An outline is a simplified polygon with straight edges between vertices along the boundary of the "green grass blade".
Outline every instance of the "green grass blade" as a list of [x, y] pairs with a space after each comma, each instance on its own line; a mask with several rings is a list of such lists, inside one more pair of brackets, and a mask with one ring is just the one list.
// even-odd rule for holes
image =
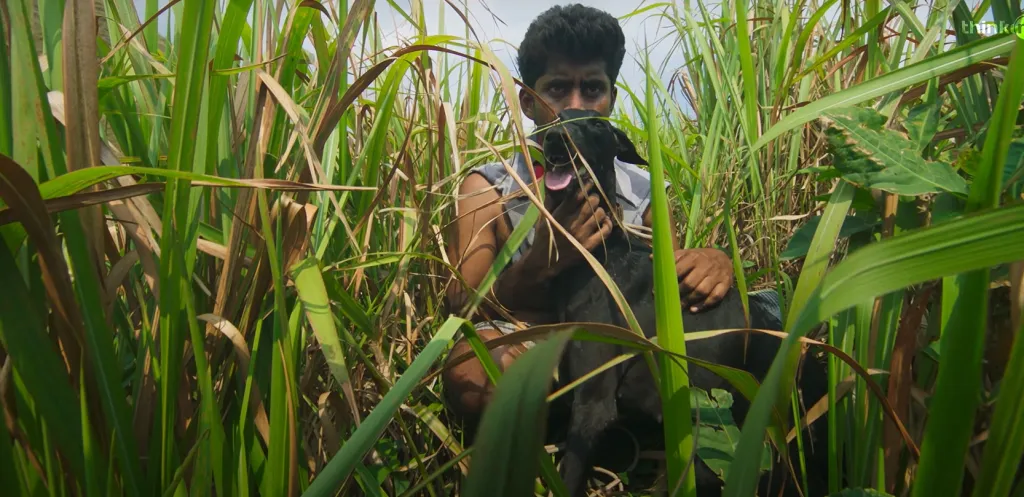
[[932, 78], [1008, 53], [1014, 46], [1017, 39], [1014, 35], [1001, 34], [984, 38], [976, 42], [962, 46], [923, 61], [894, 71], [841, 91], [822, 97], [796, 110], [773, 125], [753, 144], [752, 151], [758, 150], [766, 144], [785, 133], [821, 116], [824, 112], [836, 107], [853, 105], [924, 82]]
[[451, 315], [400, 378], [342, 447], [340, 451], [332, 457], [329, 463], [325, 466], [302, 495], [309, 497], [333, 496], [339, 486], [350, 474], [366, 453], [371, 448], [406, 398], [437, 359], [447, 348], [457, 330], [462, 326], [469, 326], [468, 321]]
[[[12, 81], [11, 60], [9, 56], [0, 57], [0, 154], [11, 156], [13, 155], [13, 127], [14, 123], [12, 109]], [[9, 34], [4, 23], [0, 23], [0, 39], [9, 40]]]
[[521, 356], [510, 366], [497, 386], [481, 421], [463, 494], [468, 497], [494, 497], [532, 495], [538, 470], [538, 455], [542, 453], [547, 411], [547, 395], [554, 371], [561, 357], [563, 349], [572, 336], [572, 332], [566, 329], [537, 344]]
[[[666, 192], [664, 188], [664, 174], [651, 70], [648, 60], [646, 102], [648, 122], [650, 176], [652, 198], [651, 202], [653, 238], [654, 288], [656, 311], [657, 335], [659, 344], [669, 352], [685, 355], [686, 351], [679, 286], [675, 268], [675, 261]], [[682, 496], [696, 495], [695, 472], [686, 470], [693, 455], [693, 436], [690, 408], [689, 376], [685, 365], [670, 361], [663, 356], [659, 363], [664, 419], [677, 421], [665, 424], [665, 438], [669, 488], [671, 493], [681, 483]]]
[[758, 135], [758, 124], [759, 120], [758, 111], [757, 75], [755, 71], [752, 57], [750, 36], [747, 16], [748, 12], [747, 0], [738, 0], [736, 6], [736, 40], [739, 45], [739, 55], [743, 85], [743, 105], [745, 117], [745, 128], [749, 142], [754, 142]]
[[[203, 186], [268, 189], [295, 190], [322, 189], [343, 190], [348, 188], [331, 185], [314, 185], [283, 180], [265, 179], [235, 179], [191, 172], [132, 166], [106, 166], [101, 168], [92, 168], [73, 171], [41, 184], [39, 188], [44, 199], [50, 199], [73, 194], [98, 183], [123, 176], [137, 174], [190, 182]], [[371, 187], [355, 188], [364, 191], [374, 190]]]
[[[792, 377], [789, 373], [795, 366], [798, 355], [786, 354], [788, 338], [781, 347], [765, 381], [753, 403], [741, 433], [741, 437], [723, 495], [736, 496], [752, 494], [758, 482], [763, 444], [763, 433], [773, 408], [778, 408], [780, 412], [785, 412], [788, 387], [778, 385], [779, 381], [789, 382]], [[844, 182], [838, 182], [815, 232], [786, 318], [785, 329], [792, 335], [795, 322], [825, 275], [829, 259], [853, 198], [854, 188]], [[771, 374], [780, 367], [786, 367], [784, 380], [778, 377], [773, 383]]]
[[0, 283], [5, 290], [5, 297], [0, 299], [0, 339], [17, 374], [30, 392], [38, 392], [34, 399], [40, 416], [46, 421], [67, 462], [70, 473], [80, 481], [84, 481], [85, 466], [82, 427], [80, 421], [79, 402], [65, 375], [66, 368], [46, 333], [42, 316], [34, 311], [41, 306], [28, 300], [30, 294], [12, 255], [4, 244], [0, 244]]
[[[185, 308], [181, 287], [190, 281], [191, 273], [186, 255], [195, 245], [195, 238], [188, 226], [194, 213], [189, 210], [189, 179], [168, 182], [164, 197], [163, 214], [163, 231], [160, 241], [160, 278], [161, 282], [159, 332], [161, 357], [159, 430], [160, 458], [155, 463], [159, 468], [160, 488], [166, 488], [171, 484], [178, 461], [178, 444], [173, 429], [178, 407], [177, 396], [181, 371], [181, 356], [185, 341], [181, 313]], [[182, 36], [174, 42], [177, 57], [173, 96], [171, 100], [168, 169], [180, 172], [193, 171], [196, 157], [196, 133], [206, 133], [200, 123], [202, 94], [206, 79], [214, 10], [217, 2], [185, 2], [181, 9], [172, 11], [180, 23], [188, 28], [181, 31]]]
[[52, 118], [46, 88], [37, 58], [37, 48], [31, 33], [31, 2], [27, 0], [16, 0], [7, 4], [10, 17], [12, 84], [12, 108], [18, 132], [14, 134], [13, 159], [24, 166], [37, 181], [43, 178], [51, 178], [66, 172], [65, 160], [55, 122]]
[[99, 488], [101, 475], [104, 473], [99, 469], [103, 466], [96, 459], [103, 456], [98, 454], [98, 448], [95, 441], [92, 437], [91, 423], [88, 414], [87, 393], [85, 380], [85, 376], [83, 373], [79, 378], [79, 395], [82, 431], [83, 437], [82, 441], [86, 465], [85, 480], [86, 495], [101, 495]]
[[136, 443], [131, 430], [129, 407], [120, 387], [112, 330], [107, 325], [100, 296], [101, 286], [95, 270], [94, 259], [87, 245], [86, 237], [78, 211], [68, 211], [61, 214], [61, 226], [67, 238], [67, 248], [74, 274], [74, 290], [84, 318], [86, 347], [97, 383], [96, 387], [100, 395], [104, 413], [113, 431], [113, 441], [121, 466], [121, 477], [125, 492], [129, 495], [140, 495], [143, 482]]
[[981, 463], [981, 471], [972, 495], [976, 497], [1002, 497], [1010, 495], [1015, 479], [1019, 462], [1024, 454], [1024, 338], [1024, 323], [1017, 335], [1001, 386], [1000, 392]]
[[352, 416], [358, 416], [355, 398], [338, 333], [335, 327], [327, 291], [320, 268], [315, 259], [308, 257], [291, 268], [296, 290], [304, 311], [316, 337], [332, 374], [342, 390], [352, 411]]
[[813, 63], [807, 68], [802, 71], [795, 78], [799, 78], [815, 71], [824, 64], [834, 60], [836, 55], [848, 49], [860, 41], [864, 35], [876, 30], [878, 26], [887, 20], [890, 14], [890, 6], [875, 14], [847, 36], [844, 40], [834, 46], [828, 51], [824, 53]]

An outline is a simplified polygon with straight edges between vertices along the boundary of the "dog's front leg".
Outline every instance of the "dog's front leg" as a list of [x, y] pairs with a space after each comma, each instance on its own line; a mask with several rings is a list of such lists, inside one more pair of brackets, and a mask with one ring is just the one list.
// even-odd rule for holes
[[[586, 493], [586, 485], [593, 458], [593, 451], [603, 434], [619, 418], [615, 394], [618, 388], [618, 377], [613, 370], [608, 370], [590, 379], [575, 388], [570, 421], [566, 442], [566, 452], [561, 462], [561, 476], [567, 487], [568, 494], [573, 497], [584, 497]], [[571, 342], [569, 353], [569, 373], [571, 382], [588, 373], [615, 357], [610, 345], [593, 342]]]

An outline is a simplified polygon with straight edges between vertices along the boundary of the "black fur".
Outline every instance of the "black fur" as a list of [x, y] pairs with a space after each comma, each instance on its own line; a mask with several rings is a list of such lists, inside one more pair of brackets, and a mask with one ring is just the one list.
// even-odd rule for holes
[[[596, 462], [613, 460], [625, 453], [635, 454], [634, 443], [614, 438], [617, 426], [641, 439], [641, 449], [663, 449], [662, 401], [645, 362], [637, 356], [577, 386], [564, 404], [552, 406], [551, 417], [556, 417], [567, 411], [566, 447], [560, 471], [572, 497], [585, 496], [587, 476]], [[599, 180], [606, 197], [602, 201], [607, 212], [615, 208], [605, 202], [615, 200], [614, 155], [634, 163], [643, 161], [625, 135], [593, 112], [570, 109], [559, 115], [561, 123], [547, 132], [543, 143], [547, 167], [564, 167], [576, 146]], [[652, 250], [644, 242], [622, 230], [617, 223], [611, 235], [593, 253], [625, 296], [646, 337], [656, 336]], [[629, 327], [603, 282], [585, 261], [563, 272], [552, 282], [559, 322], [594, 322]], [[687, 355], [718, 364], [744, 369], [761, 381], [765, 376], [779, 346], [779, 340], [759, 333], [736, 333], [686, 343]], [[560, 366], [560, 384], [570, 383], [626, 351], [621, 346], [587, 341], [573, 341], [568, 344]], [[739, 292], [733, 287], [723, 301], [713, 308], [694, 314], [683, 308], [684, 329], [688, 332], [746, 327]], [[724, 380], [710, 371], [690, 364], [691, 384], [708, 392], [717, 387], [734, 393], [733, 417], [741, 427], [750, 403]], [[814, 454], [821, 456], [810, 462], [811, 496], [827, 482], [827, 453], [824, 449], [824, 417], [815, 424]], [[826, 375], [820, 364], [806, 365], [801, 386], [809, 405], [827, 393]], [[720, 495], [722, 481], [699, 459], [694, 462], [699, 496]], [[763, 482], [762, 489], [774, 488], [777, 496], [779, 480], [792, 478], [778, 463], [770, 482]], [[549, 195], [561, 196], [573, 194], [578, 186], [559, 191], [547, 191]], [[582, 177], [588, 174], [582, 165], [576, 165]], [[551, 429], [557, 432], [559, 419], [553, 419]], [[752, 316], [756, 327], [761, 320]], [[787, 495], [795, 490], [789, 484]]]

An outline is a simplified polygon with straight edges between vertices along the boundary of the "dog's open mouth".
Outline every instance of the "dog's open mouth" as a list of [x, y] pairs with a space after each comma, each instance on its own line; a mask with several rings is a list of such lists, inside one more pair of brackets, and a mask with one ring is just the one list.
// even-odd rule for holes
[[562, 154], [557, 154], [545, 157], [548, 167], [544, 174], [546, 188], [553, 191], [558, 191], [566, 189], [571, 183], [575, 176], [572, 165], [572, 161], [569, 156]]
[[563, 190], [569, 186], [573, 178], [573, 172], [570, 166], [561, 166], [548, 171], [545, 174], [545, 184], [548, 189], [556, 191]]

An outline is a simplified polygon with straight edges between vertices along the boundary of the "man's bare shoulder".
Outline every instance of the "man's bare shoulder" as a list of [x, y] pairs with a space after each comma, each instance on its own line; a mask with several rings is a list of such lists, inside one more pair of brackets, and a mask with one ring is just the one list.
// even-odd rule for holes
[[499, 244], [505, 240], [510, 232], [507, 220], [503, 214], [503, 206], [500, 193], [495, 186], [491, 184], [485, 176], [477, 172], [470, 172], [461, 184], [458, 191], [457, 212], [460, 223], [469, 223], [473, 226], [472, 230], [477, 231], [486, 225], [491, 226]]
[[458, 194], [460, 205], [474, 204], [478, 205], [483, 204], [492, 204], [497, 208], [497, 201], [499, 198], [499, 194], [497, 190], [488, 180], [484, 175], [478, 172], [472, 172], [468, 174], [459, 187]]

